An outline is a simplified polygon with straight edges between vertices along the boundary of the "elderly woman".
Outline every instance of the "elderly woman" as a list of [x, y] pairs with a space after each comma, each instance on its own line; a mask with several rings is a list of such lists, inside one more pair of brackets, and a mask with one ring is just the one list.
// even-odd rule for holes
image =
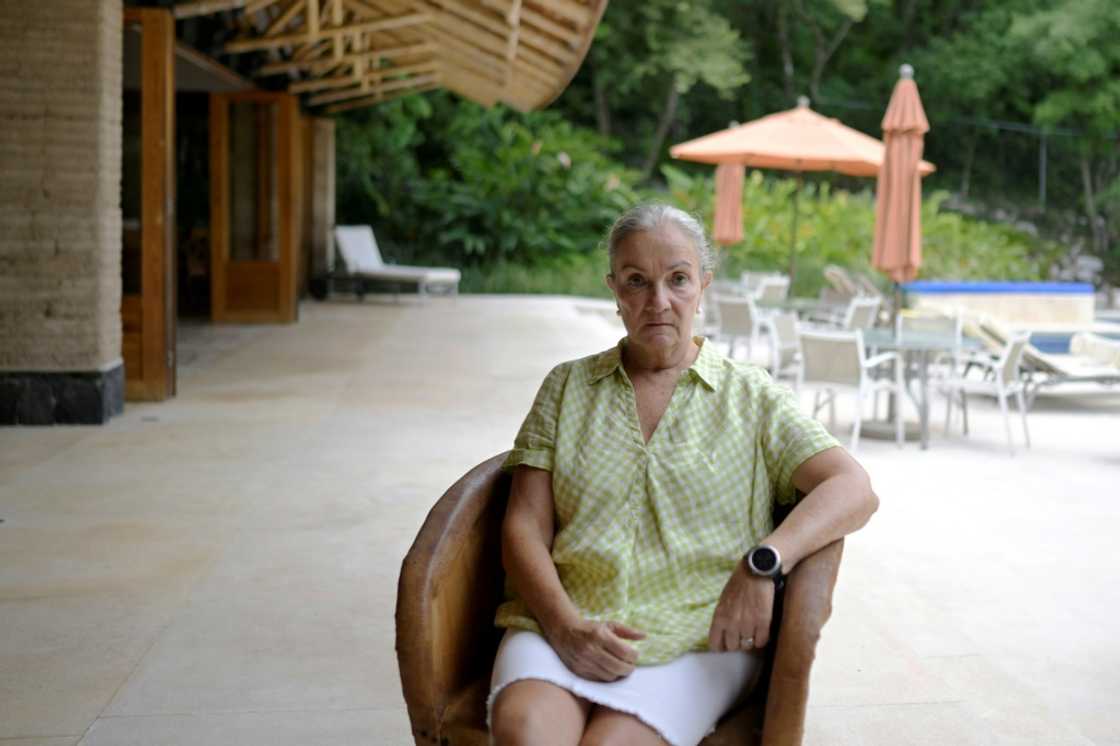
[[[712, 257], [701, 225], [677, 208], [655, 204], [636, 207], [620, 217], [609, 232], [609, 284], [627, 333], [616, 348], [558, 366], [548, 374], [504, 464], [514, 475], [503, 531], [503, 558], [509, 581], [508, 600], [498, 611], [496, 624], [507, 628], [495, 662], [489, 706], [492, 737], [497, 744], [697, 744], [758, 676], [768, 636], [777, 581], [807, 555], [864, 525], [878, 505], [866, 473], [816, 421], [800, 413], [793, 397], [759, 368], [729, 360], [691, 329], [712, 276]], [[772, 501], [791, 502], [805, 494], [778, 529], [772, 526]]]

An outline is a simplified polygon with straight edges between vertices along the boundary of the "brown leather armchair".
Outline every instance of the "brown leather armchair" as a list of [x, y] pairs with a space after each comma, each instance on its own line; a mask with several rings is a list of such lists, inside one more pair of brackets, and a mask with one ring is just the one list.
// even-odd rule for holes
[[[396, 608], [396, 648], [404, 695], [416, 744], [427, 746], [486, 746], [489, 742], [485, 721], [485, 705], [493, 660], [503, 631], [493, 625], [495, 611], [503, 598], [504, 576], [501, 561], [501, 528], [511, 479], [499, 469], [506, 454], [500, 454], [478, 465], [453, 485], [433, 507], [402, 564]], [[774, 618], [774, 639], [768, 646], [768, 664], [762, 680], [768, 682], [746, 697], [743, 705], [729, 713], [703, 742], [704, 746], [755, 744], [775, 745], [800, 744], [803, 736], [810, 672], [822, 627], [828, 619], [843, 546], [842, 539], [827, 546], [798, 564], [777, 600]]]

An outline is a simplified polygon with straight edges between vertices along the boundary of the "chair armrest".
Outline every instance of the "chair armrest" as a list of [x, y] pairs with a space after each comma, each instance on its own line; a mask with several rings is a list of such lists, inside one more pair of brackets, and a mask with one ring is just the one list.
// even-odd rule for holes
[[843, 538], [822, 548], [798, 564], [788, 578], [784, 594], [782, 615], [777, 637], [767, 700], [762, 742], [766, 746], [799, 746], [802, 742], [809, 691], [810, 673], [821, 631], [831, 613], [833, 593], [843, 549]]
[[870, 369], [887, 362], [892, 362], [901, 360], [901, 356], [896, 352], [885, 352], [870, 357], [863, 361], [863, 368]]
[[403, 690], [416, 743], [439, 743], [445, 711], [463, 689], [490, 671], [501, 632], [493, 625], [494, 613], [503, 596], [503, 573], [501, 561], [501, 529], [509, 488], [509, 476], [499, 470], [506, 454], [500, 454], [478, 465], [453, 485], [432, 508], [403, 562], [398, 587], [396, 615], [396, 648]]

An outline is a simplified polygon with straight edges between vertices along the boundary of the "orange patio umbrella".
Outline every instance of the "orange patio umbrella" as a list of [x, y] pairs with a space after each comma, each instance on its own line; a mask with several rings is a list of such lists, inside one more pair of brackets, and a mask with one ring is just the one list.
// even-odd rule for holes
[[914, 280], [921, 263], [921, 190], [920, 167], [925, 135], [929, 128], [911, 66], [903, 65], [882, 122], [885, 144], [885, 154], [877, 185], [876, 217], [872, 264], [897, 284]]
[[[673, 158], [713, 164], [739, 164], [746, 167], [774, 169], [796, 172], [799, 177], [798, 189], [794, 196], [791, 239], [790, 274], [792, 279], [795, 266], [795, 246], [800, 178], [805, 171], [832, 171], [855, 176], [877, 177], [884, 155], [883, 142], [832, 119], [811, 111], [808, 98], [802, 97], [796, 108], [766, 116], [750, 122], [673, 146], [669, 151]], [[933, 165], [922, 161], [920, 167], [923, 175], [934, 170]]]

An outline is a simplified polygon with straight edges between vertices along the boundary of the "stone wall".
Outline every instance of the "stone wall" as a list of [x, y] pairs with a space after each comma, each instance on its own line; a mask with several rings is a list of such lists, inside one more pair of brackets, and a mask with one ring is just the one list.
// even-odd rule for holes
[[[121, 210], [122, 4], [120, 0], [38, 0], [32, 3], [0, 2], [0, 384], [0, 413], [12, 407], [12, 396], [29, 396], [14, 391], [13, 384], [39, 372], [52, 381], [101, 375], [117, 381], [121, 364]], [[111, 402], [101, 411], [119, 411], [119, 404]]]

